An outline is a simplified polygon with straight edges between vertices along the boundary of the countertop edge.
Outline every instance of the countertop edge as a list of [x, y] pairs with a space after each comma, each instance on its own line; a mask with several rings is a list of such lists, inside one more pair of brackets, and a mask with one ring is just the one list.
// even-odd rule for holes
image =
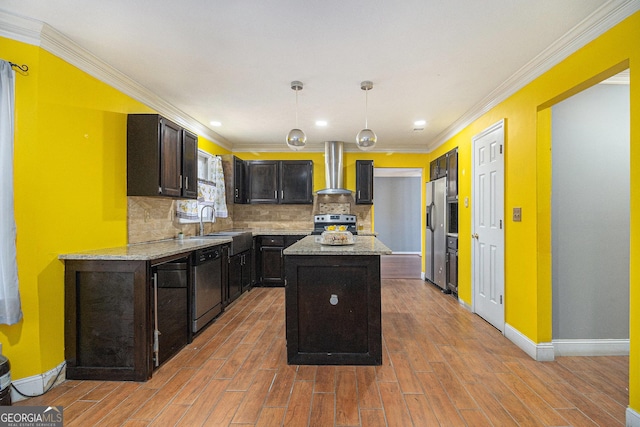
[[355, 243], [351, 245], [323, 245], [317, 241], [321, 236], [308, 236], [282, 251], [284, 256], [326, 255], [366, 255], [389, 255], [393, 252], [375, 236], [365, 236], [361, 235], [355, 236]]
[[187, 253], [203, 248], [230, 243], [232, 238], [188, 238], [183, 240], [175, 239], [135, 244], [119, 247], [106, 248], [66, 254], [59, 254], [58, 260], [103, 260], [132, 261], [149, 261], [183, 253]]

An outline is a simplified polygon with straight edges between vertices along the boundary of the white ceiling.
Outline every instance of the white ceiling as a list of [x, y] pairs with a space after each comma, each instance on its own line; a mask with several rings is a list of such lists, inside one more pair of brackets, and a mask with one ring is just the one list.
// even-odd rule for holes
[[[355, 136], [365, 123], [365, 92], [360, 89], [361, 80], [372, 80], [375, 86], [368, 94], [368, 124], [379, 136], [375, 151], [430, 151], [481, 111], [508, 95], [571, 52], [639, 8], [639, 0], [428, 0], [378, 1], [208, 0], [1, 0], [0, 12], [41, 21], [145, 88], [189, 118], [209, 128], [205, 135], [236, 151], [286, 150], [285, 135], [295, 124], [295, 93], [290, 87], [291, 80], [302, 80], [304, 88], [299, 94], [299, 125], [307, 134], [310, 151], [322, 150], [324, 140], [355, 141]], [[423, 131], [414, 131], [413, 121], [420, 119], [428, 121]], [[314, 123], [320, 118], [329, 122], [326, 128], [317, 128]], [[221, 121], [222, 127], [209, 126], [211, 120]], [[356, 144], [347, 144], [344, 150], [353, 151]]]

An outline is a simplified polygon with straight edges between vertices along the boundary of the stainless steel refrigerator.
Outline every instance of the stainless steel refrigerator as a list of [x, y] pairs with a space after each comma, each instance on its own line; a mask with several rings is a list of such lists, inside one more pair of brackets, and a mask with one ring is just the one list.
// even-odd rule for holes
[[425, 279], [446, 290], [446, 232], [447, 228], [446, 223], [446, 176], [426, 183], [426, 228]]

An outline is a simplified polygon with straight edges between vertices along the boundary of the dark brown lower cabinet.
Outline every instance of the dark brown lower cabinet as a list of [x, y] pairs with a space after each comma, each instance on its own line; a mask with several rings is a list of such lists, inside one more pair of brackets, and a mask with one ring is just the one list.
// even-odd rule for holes
[[455, 294], [459, 293], [458, 292], [458, 254], [457, 237], [447, 236], [447, 290]]
[[257, 237], [256, 255], [258, 259], [257, 266], [258, 270], [257, 279], [258, 286], [270, 287], [268, 286], [280, 287], [284, 286], [284, 271], [283, 250], [305, 237], [304, 235], [267, 235]]
[[381, 322], [380, 256], [372, 256], [291, 255], [285, 257], [286, 331], [288, 364], [343, 365], [380, 365], [382, 361]]
[[[191, 284], [182, 288], [168, 287], [155, 289], [153, 279], [157, 265], [183, 259], [186, 254], [182, 254], [153, 261], [91, 260], [65, 260], [65, 343], [66, 379], [146, 381], [150, 378], [155, 367], [168, 359], [190, 341], [189, 320], [191, 312], [187, 302]], [[157, 329], [161, 331], [158, 352], [154, 353], [154, 337], [156, 310], [158, 322]]]
[[252, 271], [253, 259], [252, 250], [248, 250], [241, 253], [229, 257], [228, 284], [228, 297], [222, 301], [224, 306], [225, 306], [236, 300], [242, 293], [251, 289], [252, 283]]
[[66, 375], [67, 379], [126, 380], [144, 381], [150, 378], [153, 368], [151, 355], [153, 343], [150, 303], [151, 297], [151, 287], [149, 283], [149, 268], [146, 261], [65, 261], [65, 357], [67, 362]]

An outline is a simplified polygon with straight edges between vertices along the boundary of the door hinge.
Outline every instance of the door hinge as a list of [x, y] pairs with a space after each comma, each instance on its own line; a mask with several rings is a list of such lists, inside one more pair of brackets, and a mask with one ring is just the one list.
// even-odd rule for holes
[[500, 154], [504, 153], [503, 152], [503, 147], [504, 146], [500, 145]]
[[503, 304], [503, 297], [504, 296], [500, 295], [500, 304]]
[[502, 220], [499, 221], [500, 229], [502, 229]]

